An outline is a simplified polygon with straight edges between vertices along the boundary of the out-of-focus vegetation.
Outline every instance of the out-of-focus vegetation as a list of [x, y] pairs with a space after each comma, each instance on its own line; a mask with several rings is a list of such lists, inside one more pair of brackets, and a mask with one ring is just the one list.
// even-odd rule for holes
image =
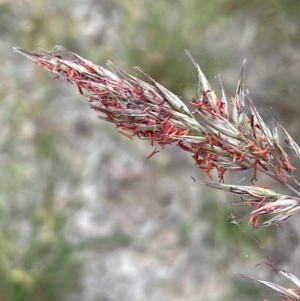
[[[40, 47], [50, 50], [58, 43], [99, 64], [104, 64], [108, 59], [129, 72], [132, 66], [138, 65], [159, 82], [183, 97], [197, 97], [196, 77], [194, 68], [184, 53], [185, 48], [189, 49], [211, 81], [217, 83], [214, 78], [219, 72], [229, 92], [233, 94], [242, 59], [247, 57], [246, 82], [255, 101], [264, 108], [274, 107], [291, 133], [296, 133], [299, 127], [300, 5], [298, 0], [241, 1], [233, 0], [193, 1], [152, 1], [148, 0], [106, 1], [55, 1], [45, 0], [9, 1], [1, 0], [0, 5], [0, 66], [0, 124], [1, 128], [0, 147], [0, 301], [35, 300], [118, 300], [130, 291], [141, 293], [132, 293], [131, 300], [150, 300], [193, 300], [199, 297], [214, 300], [230, 298], [237, 292], [239, 300], [257, 299], [257, 288], [252, 285], [230, 287], [232, 272], [252, 273], [255, 264], [261, 262], [268, 253], [277, 260], [293, 267], [293, 255], [282, 251], [282, 233], [274, 230], [257, 234], [229, 223], [229, 213], [216, 199], [224, 196], [213, 197], [202, 190], [200, 171], [194, 169], [193, 162], [173, 149], [161, 152], [149, 162], [144, 161], [145, 156], [152, 151], [144, 141], [129, 143], [118, 136], [113, 128], [101, 122], [66, 84], [55, 81], [30, 62], [12, 52], [12, 47], [17, 46], [34, 51]], [[284, 239], [285, 249], [297, 249], [298, 235], [295, 222], [287, 224], [287, 229], [294, 234]], [[127, 281], [128, 291], [123, 287], [123, 278], [112, 273], [123, 271], [121, 267], [124, 260], [127, 264], [124, 275], [136, 281]], [[222, 285], [217, 296], [212, 292], [216, 283]], [[82, 254], [92, 254], [91, 269], [87, 269], [89, 257]], [[197, 184], [190, 180], [191, 174], [197, 179]], [[290, 269], [295, 275], [300, 270]], [[121, 265], [115, 269], [113, 263]]]

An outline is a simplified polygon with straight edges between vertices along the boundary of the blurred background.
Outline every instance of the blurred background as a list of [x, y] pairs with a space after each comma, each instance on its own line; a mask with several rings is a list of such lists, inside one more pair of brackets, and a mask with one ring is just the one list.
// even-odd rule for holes
[[[74, 301], [161, 300], [277, 300], [276, 296], [267, 289], [239, 278], [234, 273], [241, 273], [265, 280], [283, 283], [270, 268], [263, 264], [269, 256], [282, 267], [300, 276], [299, 222], [295, 217], [283, 224], [284, 229], [274, 228], [251, 231], [247, 223], [236, 225], [231, 222], [233, 217], [239, 217], [246, 213], [245, 209], [228, 204], [236, 199], [231, 195], [216, 193], [203, 186], [205, 178], [188, 154], [175, 147], [168, 147], [149, 160], [144, 159], [153, 149], [146, 141], [130, 140], [118, 134], [113, 125], [98, 120], [97, 114], [89, 109], [78, 93], [64, 82], [54, 81], [51, 76], [24, 57], [13, 52], [13, 45], [35, 52], [40, 47], [50, 50], [56, 45], [61, 45], [102, 66], [109, 60], [128, 72], [136, 73], [131, 68], [137, 65], [170, 90], [187, 98], [197, 97], [197, 84], [195, 70], [184, 52], [185, 47], [190, 51], [214, 87], [219, 88], [216, 77], [219, 73], [228, 93], [233, 95], [240, 74], [242, 61], [246, 57], [246, 85], [260, 111], [269, 119], [268, 110], [272, 107], [292, 136], [299, 141], [300, 86], [300, 2], [296, 0], [239, 1], [235, 0], [163, 0], [159, 1], [145, 0], [83, 0], [74, 1], [26, 0], [0, 0], [0, 128], [0, 301], [43, 301], [66, 300]], [[248, 177], [239, 174], [228, 180], [232, 183], [248, 184]]]

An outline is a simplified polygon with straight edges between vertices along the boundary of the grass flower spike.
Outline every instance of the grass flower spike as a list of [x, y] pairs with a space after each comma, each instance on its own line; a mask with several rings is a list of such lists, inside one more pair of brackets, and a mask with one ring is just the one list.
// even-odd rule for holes
[[[267, 126], [252, 102], [248, 92], [243, 88], [244, 66], [237, 87], [235, 96], [227, 100], [221, 81], [221, 97], [218, 97], [190, 53], [186, 52], [196, 69], [198, 76], [198, 96], [190, 101], [176, 95], [158, 83], [138, 67], [133, 68], [145, 77], [147, 82], [137, 78], [119, 69], [109, 61], [106, 69], [97, 65], [58, 45], [51, 53], [42, 49], [39, 53], [32, 53], [19, 48], [14, 48], [15, 51], [24, 55], [46, 70], [54, 74], [54, 78], [61, 79], [76, 85], [80, 94], [88, 99], [89, 106], [99, 114], [99, 118], [115, 124], [121, 134], [131, 139], [135, 136], [149, 141], [152, 146], [157, 145], [163, 148], [167, 145], [174, 144], [191, 154], [197, 166], [212, 180], [212, 171], [216, 171], [219, 182], [207, 182], [209, 187], [239, 195], [242, 203], [249, 205], [252, 209], [248, 215], [238, 220], [238, 222], [248, 219], [254, 228], [277, 224], [300, 211], [300, 193], [298, 189], [300, 185], [296, 178], [294, 162], [300, 163], [300, 148], [274, 115], [272, 127]], [[299, 300], [300, 281], [292, 274], [283, 270], [275, 270], [289, 280], [298, 288], [288, 289], [270, 282], [259, 280], [246, 276], [240, 276], [267, 286], [281, 295], [284, 300]], [[237, 172], [247, 170], [253, 171], [248, 186], [224, 184], [224, 175], [229, 170]], [[292, 195], [281, 194], [270, 189], [258, 181], [259, 172], [283, 185]], [[146, 158], [150, 158], [158, 152], [156, 148]], [[279, 136], [283, 137], [283, 142], [279, 140]]]
[[[137, 78], [119, 69], [109, 61], [107, 65], [109, 70], [95, 64], [58, 45], [53, 51], [49, 52], [41, 49], [40, 53], [32, 53], [19, 48], [14, 48], [15, 51], [24, 55], [46, 70], [54, 74], [54, 78], [61, 78], [72, 84], [76, 85], [81, 95], [87, 98], [90, 107], [99, 114], [99, 118], [115, 124], [120, 133], [131, 139], [135, 136], [148, 140], [152, 146], [156, 143], [163, 148], [167, 145], [176, 144], [183, 150], [191, 153], [196, 165], [204, 171], [208, 178], [212, 180], [211, 171], [216, 170], [219, 179], [219, 183], [207, 183], [211, 187], [240, 195], [243, 201], [254, 208], [247, 217], [254, 227], [267, 226], [280, 222], [300, 211], [300, 192], [293, 187], [300, 185], [297, 181], [295, 175], [296, 168], [291, 162], [290, 153], [300, 162], [300, 148], [279, 122], [274, 115], [273, 127], [267, 126], [253, 104], [243, 84], [244, 66], [234, 97], [227, 100], [222, 84], [222, 96], [218, 97], [190, 53], [186, 51], [196, 69], [198, 76], [198, 97], [188, 101], [174, 94], [154, 80], [139, 67], [133, 68], [146, 78], [147, 82]], [[250, 186], [226, 185], [220, 182], [224, 182], [224, 174], [230, 170], [237, 171], [252, 170], [252, 174]], [[262, 173], [277, 181], [290, 190], [293, 196], [285, 195], [272, 191], [265, 186], [257, 185], [258, 173]], [[282, 144], [279, 140], [279, 130], [281, 130], [285, 142]], [[269, 218], [259, 224], [259, 217], [265, 215]], [[159, 151], [155, 149], [148, 157], [152, 156]]]
[[296, 288], [287, 288], [271, 282], [255, 279], [254, 278], [242, 275], [238, 275], [245, 279], [253, 281], [263, 285], [275, 291], [280, 295], [282, 296], [282, 301], [296, 301], [300, 300], [300, 280], [294, 275], [284, 270], [280, 269], [275, 269], [275, 271], [279, 276], [283, 276], [291, 282]]

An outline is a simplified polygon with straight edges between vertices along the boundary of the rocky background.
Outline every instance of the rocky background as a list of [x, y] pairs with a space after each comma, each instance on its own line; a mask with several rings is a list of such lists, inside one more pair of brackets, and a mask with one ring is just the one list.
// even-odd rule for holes
[[[284, 223], [282, 228], [250, 230], [247, 222], [237, 225], [230, 222], [246, 213], [247, 209], [231, 205], [236, 199], [231, 195], [216, 193], [204, 187], [205, 175], [194, 165], [190, 156], [176, 147], [168, 147], [149, 160], [145, 158], [153, 149], [147, 141], [130, 140], [118, 134], [113, 125], [99, 121], [95, 112], [91, 111], [74, 88], [63, 82], [52, 80], [51, 76], [23, 57], [13, 52], [13, 45], [37, 52], [39, 47], [49, 50], [59, 44], [102, 66], [109, 60], [128, 72], [136, 73], [130, 67], [138, 65], [159, 82], [172, 91], [187, 98], [197, 97], [197, 84], [195, 70], [184, 52], [185, 47], [191, 52], [218, 91], [216, 76], [220, 73], [228, 94], [234, 94], [243, 59], [247, 57], [246, 72], [246, 83], [257, 106], [268, 119], [271, 107], [295, 139], [299, 141], [300, 86], [300, 2], [296, 0], [269, 0], [261, 1], [213, 0], [209, 1], [95, 0], [62, 1], [38, 0], [0, 0], [0, 148], [0, 301], [52, 301], [56, 300], [85, 301], [254, 300], [277, 300], [273, 293], [260, 286], [237, 277], [234, 273], [241, 273], [265, 280], [283, 283], [273, 270], [263, 264], [270, 257], [275, 263], [299, 276], [299, 217], [295, 217]], [[246, 184], [250, 176], [232, 174], [227, 181]]]

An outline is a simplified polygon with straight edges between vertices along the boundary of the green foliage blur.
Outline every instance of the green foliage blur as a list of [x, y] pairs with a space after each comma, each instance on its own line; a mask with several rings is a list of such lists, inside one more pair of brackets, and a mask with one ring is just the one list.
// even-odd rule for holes
[[[195, 70], [183, 52], [186, 47], [200, 64], [208, 78], [217, 85], [215, 77], [220, 71], [225, 74], [224, 81], [232, 90], [243, 58], [248, 57], [253, 70], [264, 62], [268, 70], [261, 70], [263, 75], [254, 74], [251, 91], [270, 107], [270, 100], [283, 119], [298, 120], [289, 124], [291, 133], [296, 133], [300, 108], [298, 83], [300, 78], [299, 70], [300, 60], [298, 51], [300, 44], [300, 5], [298, 0], [282, 0], [250, 1], [225, 0], [199, 1], [192, 0], [156, 1], [149, 0], [105, 1], [55, 1], [45, 0], [9, 1], [1, 0], [0, 5], [0, 60], [1, 64], [0, 85], [1, 167], [0, 180], [0, 301], [39, 301], [64, 300], [78, 289], [82, 273], [81, 253], [91, 248], [100, 250], [129, 246], [134, 240], [133, 235], [121, 234], [100, 237], [97, 245], [76, 243], [71, 239], [74, 235], [74, 218], [86, 200], [80, 187], [85, 180], [84, 169], [87, 162], [81, 152], [81, 145], [91, 143], [89, 130], [80, 131], [77, 121], [72, 119], [72, 115], [82, 111], [83, 104], [73, 99], [76, 95], [66, 96], [63, 85], [53, 81], [34, 65], [12, 52], [12, 46], [18, 46], [35, 52], [40, 47], [50, 50], [56, 45], [62, 45], [90, 60], [102, 64], [108, 59], [128, 71], [137, 64], [156, 80], [177, 94], [186, 97], [198, 97]], [[206, 212], [205, 217], [197, 212], [190, 218], [181, 218], [176, 225], [179, 249], [190, 245], [193, 228], [200, 220], [208, 218], [212, 228], [207, 235], [207, 244], [213, 248], [229, 247], [228, 258], [219, 258], [218, 262], [227, 268], [227, 262], [243, 253], [256, 254], [257, 244], [250, 242], [254, 234], [238, 229], [239, 237], [236, 243], [237, 231], [228, 220], [229, 212], [217, 211], [218, 207], [209, 196], [209, 201], [201, 210]], [[87, 120], [82, 120], [83, 125], [94, 127]], [[91, 185], [100, 185], [95, 179], [90, 179]], [[267, 239], [265, 231], [257, 239]], [[244, 251], [234, 251], [238, 246], [243, 246]]]

